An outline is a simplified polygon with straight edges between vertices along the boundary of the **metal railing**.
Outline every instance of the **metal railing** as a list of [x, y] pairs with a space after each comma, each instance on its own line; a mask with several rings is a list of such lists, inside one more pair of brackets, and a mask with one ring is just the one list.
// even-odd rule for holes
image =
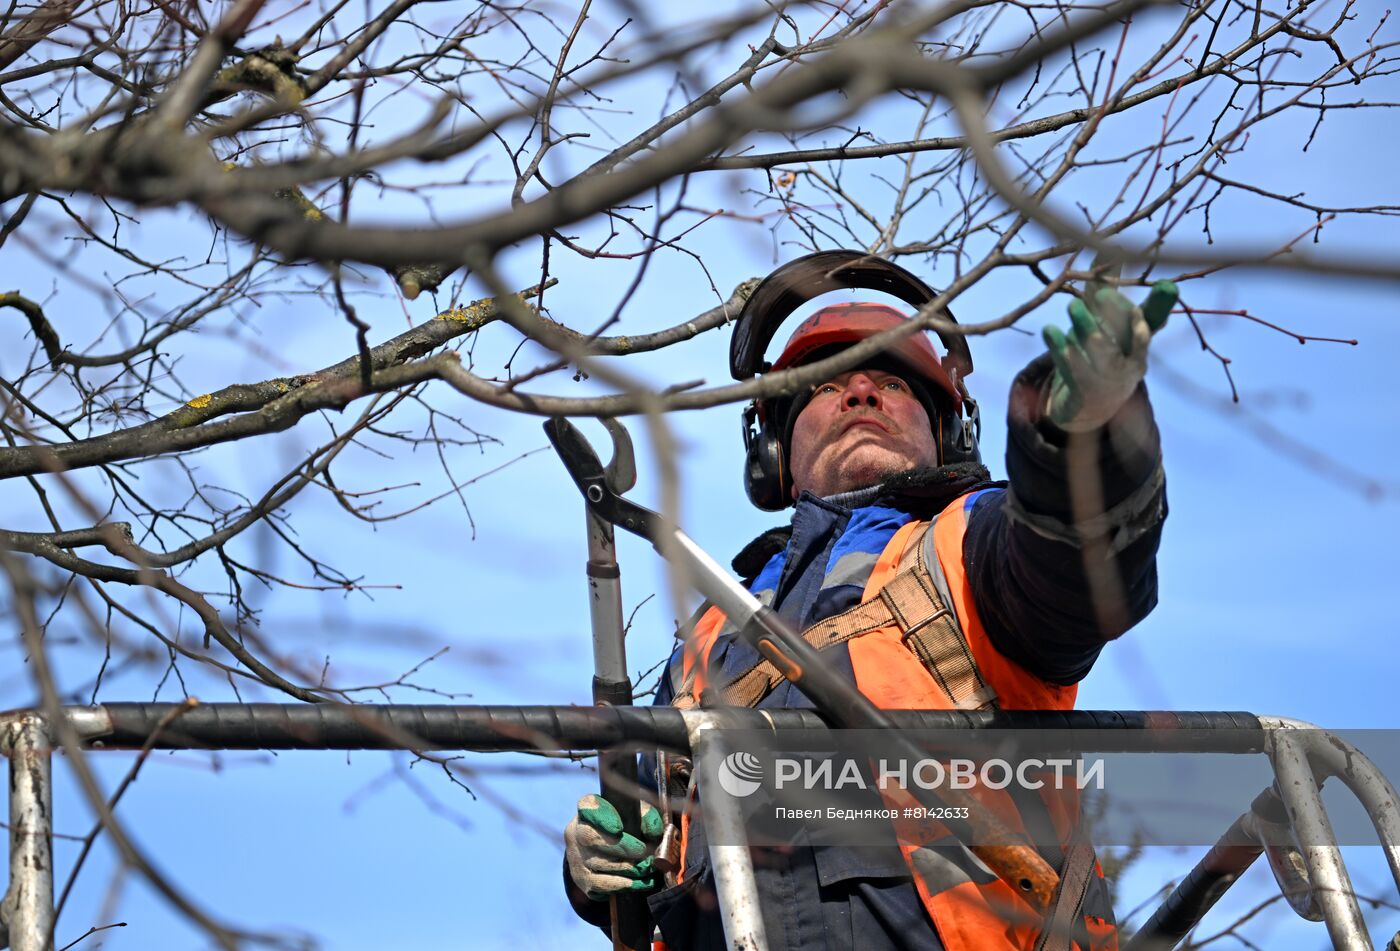
[[[1093, 752], [1263, 753], [1270, 758], [1276, 778], [1125, 945], [1125, 951], [1165, 951], [1175, 946], [1261, 854], [1267, 856], [1294, 912], [1324, 923], [1336, 949], [1370, 951], [1373, 947], [1320, 794], [1322, 782], [1335, 777], [1352, 791], [1373, 822], [1398, 891], [1400, 887], [1400, 797], [1374, 764], [1340, 737], [1299, 721], [1241, 713], [889, 711], [893, 725], [904, 730], [1094, 730]], [[346, 750], [587, 751], [609, 749], [662, 749], [702, 757], [716, 727], [785, 732], [829, 729], [816, 713], [806, 710], [679, 710], [672, 708], [517, 706], [203, 704], [197, 705], [117, 703], [64, 709], [67, 725], [87, 749]], [[40, 711], [24, 710], [0, 714], [0, 749], [9, 759], [10, 880], [0, 911], [13, 951], [53, 951], [52, 756], [57, 731]], [[711, 860], [727, 938], [731, 948], [767, 948], [749, 850], [743, 846], [711, 844]], [[716, 828], [712, 841], [741, 841], [739, 814], [727, 810], [725, 796], [706, 803], [706, 821]], [[1279, 846], [1280, 827], [1302, 845]]]

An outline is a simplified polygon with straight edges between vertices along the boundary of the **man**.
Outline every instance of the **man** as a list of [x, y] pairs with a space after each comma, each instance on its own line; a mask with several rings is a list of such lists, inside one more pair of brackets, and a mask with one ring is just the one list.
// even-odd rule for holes
[[[961, 420], [965, 395], [922, 332], [909, 335], [882, 353], [793, 397], [758, 401], [747, 475], [751, 499], [795, 502], [790, 527], [762, 535], [734, 560], [752, 590], [808, 638], [816, 628], [877, 606], [895, 571], [918, 568], [952, 610], [942, 633], [904, 629], [889, 619], [820, 645], [828, 659], [878, 705], [887, 708], [1067, 709], [1103, 646], [1143, 618], [1156, 603], [1155, 554], [1166, 509], [1158, 437], [1143, 383], [1148, 342], [1176, 301], [1175, 287], [1160, 281], [1140, 310], [1115, 290], [1096, 288], [1070, 306], [1072, 331], [1045, 330], [1048, 353], [1032, 362], [1012, 383], [1006, 483], [992, 483]], [[756, 850], [755, 867], [770, 947], [976, 951], [1040, 947], [1040, 932], [1005, 883], [960, 847], [921, 848], [901, 842], [900, 848]], [[701, 826], [689, 821], [680, 883], [662, 882], [648, 855], [652, 846], [621, 833], [615, 810], [595, 796], [586, 796], [566, 833], [566, 883], [577, 911], [596, 924], [606, 920], [606, 897], [628, 891], [645, 893], [669, 951], [724, 947]], [[656, 703], [730, 703], [761, 708], [811, 706], [795, 687], [771, 671], [713, 608], [672, 662]], [[798, 328], [772, 369], [809, 365], [907, 320], [883, 304], [846, 304], [821, 309]], [[1072, 940], [1082, 949], [1116, 947], [1116, 934], [1102, 878], [1085, 872], [1065, 920]], [[1066, 831], [1064, 846], [1045, 855], [1068, 884], [1074, 852]], [[662, 824], [654, 811], [645, 811], [644, 835], [659, 839]]]

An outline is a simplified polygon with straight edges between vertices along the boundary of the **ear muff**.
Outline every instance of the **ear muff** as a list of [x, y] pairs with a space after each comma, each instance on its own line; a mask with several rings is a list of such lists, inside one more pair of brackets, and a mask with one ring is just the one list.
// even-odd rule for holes
[[[889, 294], [916, 308], [937, 297], [935, 292], [916, 276], [895, 264], [856, 250], [819, 252], [799, 258], [777, 269], [757, 286], [736, 322], [730, 350], [730, 372], [735, 380], [745, 381], [770, 369], [763, 355], [781, 323], [804, 303], [833, 290], [860, 288]], [[746, 492], [755, 506], [766, 511], [779, 511], [791, 504], [791, 483], [781, 439], [788, 424], [789, 400], [773, 399], [750, 403], [743, 412], [742, 425], [746, 454], [744, 475]], [[980, 416], [976, 402], [969, 396], [964, 379], [974, 368], [965, 335], [938, 332], [945, 349], [942, 363], [961, 397], [962, 407], [945, 406], [930, 420], [939, 449], [939, 463], [943, 465], [980, 461]]]
[[941, 412], [937, 432], [941, 466], [969, 462], [981, 463], [980, 446], [980, 412], [977, 403], [965, 395], [961, 413], [955, 409], [949, 408]]
[[744, 476], [746, 492], [751, 502], [763, 511], [780, 511], [791, 503], [791, 485], [781, 439], [772, 426], [759, 419], [760, 414], [756, 403], [751, 403], [745, 408], [742, 419], [746, 456]]

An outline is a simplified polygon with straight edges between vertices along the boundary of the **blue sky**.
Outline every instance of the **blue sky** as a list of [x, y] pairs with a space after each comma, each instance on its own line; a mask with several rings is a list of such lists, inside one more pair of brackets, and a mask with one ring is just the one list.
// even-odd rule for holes
[[[1080, 691], [1081, 708], [1234, 709], [1302, 718], [1332, 728], [1395, 728], [1395, 539], [1400, 528], [1400, 400], [1394, 378], [1400, 335], [1393, 283], [1230, 272], [1182, 289], [1193, 307], [1250, 310], [1300, 333], [1358, 338], [1359, 346], [1307, 343], [1229, 317], [1206, 320], [1211, 342], [1230, 357], [1242, 402], [1233, 406], [1221, 369], [1178, 315], [1155, 341], [1149, 383], [1162, 432], [1171, 511], [1160, 556], [1161, 606], [1105, 654]], [[373, 753], [202, 754], [155, 755], [120, 807], [131, 831], [167, 875], [206, 907], [253, 930], [313, 934], [325, 948], [514, 948], [525, 935], [542, 947], [604, 946], [594, 930], [577, 922], [561, 896], [559, 831], [596, 778], [582, 767], [520, 756], [468, 756], [484, 796], [475, 801], [428, 765]], [[276, 591], [259, 594], [265, 635], [314, 671], [329, 652], [337, 674], [363, 683], [391, 679], [448, 644], [452, 649], [425, 669], [421, 681], [470, 703], [588, 703], [590, 669], [581, 500], [546, 444], [537, 419], [485, 410], [438, 386], [431, 397], [501, 443], [451, 454], [456, 473], [483, 473], [531, 452], [465, 491], [472, 519], [452, 499], [375, 529], [346, 520], [325, 496], [303, 495], [293, 508], [299, 534], [379, 590], [353, 595]], [[1395, 201], [1394, 131], [1361, 111], [1334, 115], [1309, 153], [1299, 153], [1300, 123], [1266, 132], [1231, 169], [1283, 189], [1295, 183], [1320, 202]], [[200, 390], [326, 364], [351, 352], [352, 334], [332, 308], [291, 302], [247, 328], [194, 341], [181, 368]], [[677, 415], [684, 528], [722, 560], [777, 518], [753, 510], [742, 496], [737, 406]], [[59, 941], [72, 940], [93, 923], [130, 922], [105, 938], [109, 949], [205, 946], [135, 879], [126, 879], [113, 912], [113, 855], [100, 846], [80, 882]], [[984, 456], [999, 475], [1007, 388], [1014, 373], [1040, 351], [1039, 327], [1066, 321], [1060, 300], [1024, 319], [1029, 334], [1003, 333], [972, 341], [977, 370], [968, 383], [984, 407]], [[620, 541], [625, 607], [654, 595], [638, 612], [628, 646], [632, 669], [644, 670], [668, 654], [674, 612], [660, 565], [644, 543]], [[637, 333], [673, 323], [714, 304], [706, 275], [687, 257], [664, 254], [623, 314], [620, 332]], [[218, 448], [199, 457], [203, 469], [252, 494], [322, 435], [318, 422], [244, 446]], [[580, 328], [601, 323], [632, 273], [629, 263], [560, 261], [553, 316]], [[760, 228], [704, 227], [693, 236], [721, 293], [791, 257]], [[343, 472], [358, 489], [421, 481], [396, 497], [418, 500], [445, 487], [433, 455], [421, 449], [386, 460], [361, 452]], [[648, 364], [621, 363], [660, 384], [686, 379], [726, 380], [727, 331], [712, 332]], [[1222, 204], [1217, 227], [1238, 241], [1282, 241], [1307, 217]], [[965, 322], [997, 316], [1026, 286], [999, 273], [967, 293], [954, 309]], [[405, 328], [404, 312], [375, 272], [357, 299], [378, 340]], [[1327, 231], [1322, 251], [1379, 253], [1394, 245], [1392, 228], [1343, 222]], [[696, 201], [739, 207], [741, 187], [762, 188], [759, 172], [698, 183]], [[1130, 882], [1136, 899], [1187, 868], [1192, 857], [1157, 855]], [[59, 833], [84, 834], [91, 818], [65, 785], [54, 810]], [[635, 423], [641, 472], [636, 498], [655, 505], [658, 478], [650, 443]], [[480, 366], [498, 368], [517, 340], [494, 326], [477, 343]], [[150, 699], [151, 678], [113, 675], [103, 699]], [[8, 247], [0, 262], [0, 286], [20, 285], [33, 261]], [[1384, 887], [1378, 849], [1355, 849], [1359, 881]], [[511, 284], [533, 284], [536, 259], [522, 252], [505, 262]], [[1320, 925], [1276, 934], [1291, 947], [1325, 947]], [[233, 699], [226, 684], [192, 675], [191, 691], [205, 700]], [[253, 533], [244, 550], [296, 567], [264, 534]], [[33, 694], [20, 676], [4, 681], [4, 706], [26, 704]], [[6, 502], [5, 527], [35, 528], [28, 506]], [[132, 760], [114, 752], [95, 758], [112, 784]], [[542, 390], [586, 393], [559, 373]], [[511, 820], [489, 798], [505, 799], [531, 822]], [[414, 322], [434, 313], [426, 298], [408, 309]], [[434, 702], [441, 697], [397, 690], [396, 700]], [[1254, 870], [1248, 895], [1267, 890], [1261, 868]], [[65, 665], [71, 687], [91, 672]], [[149, 216], [152, 231], [180, 216]], [[1377, 483], [1370, 496], [1347, 473]], [[1280, 929], [1296, 927], [1285, 911], [1275, 911]], [[60, 870], [75, 849], [59, 841]], [[951, 276], [914, 268], [937, 285]], [[404, 204], [385, 203], [388, 215], [409, 214]], [[172, 679], [158, 698], [180, 697]]]

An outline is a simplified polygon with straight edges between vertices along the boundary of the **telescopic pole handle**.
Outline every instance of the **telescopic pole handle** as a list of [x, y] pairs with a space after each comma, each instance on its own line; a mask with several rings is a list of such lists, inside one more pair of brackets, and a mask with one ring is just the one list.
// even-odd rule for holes
[[[619, 707], [632, 705], [632, 687], [626, 663], [625, 633], [620, 586], [620, 571], [616, 560], [615, 541], [612, 526], [589, 511], [587, 517], [589, 559], [587, 565], [593, 638], [594, 668], [592, 692], [595, 705]], [[598, 764], [601, 795], [618, 810], [625, 833], [642, 840], [640, 802], [637, 795], [638, 773], [635, 753], [629, 749], [600, 751]], [[627, 894], [609, 899], [613, 951], [647, 951], [651, 946], [652, 924], [645, 896]]]

